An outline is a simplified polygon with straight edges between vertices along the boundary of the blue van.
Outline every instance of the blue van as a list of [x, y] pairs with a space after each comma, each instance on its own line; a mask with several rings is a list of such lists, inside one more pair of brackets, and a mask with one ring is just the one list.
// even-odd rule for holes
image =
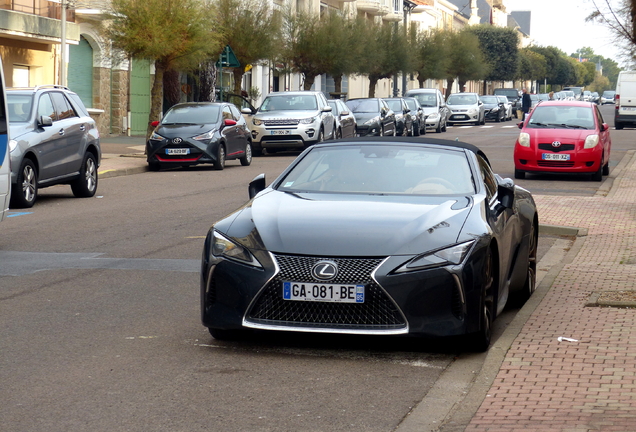
[[10, 194], [11, 190], [11, 168], [9, 152], [9, 140], [8, 131], [9, 133], [4, 78], [1, 60], [0, 63], [0, 222], [4, 219], [9, 207]]

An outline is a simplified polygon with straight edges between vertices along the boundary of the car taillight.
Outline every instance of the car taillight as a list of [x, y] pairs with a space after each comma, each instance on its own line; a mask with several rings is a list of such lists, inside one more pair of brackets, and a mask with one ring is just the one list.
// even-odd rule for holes
[[619, 109], [620, 101], [620, 95], [616, 94], [615, 97], [615, 109], [617, 110]]

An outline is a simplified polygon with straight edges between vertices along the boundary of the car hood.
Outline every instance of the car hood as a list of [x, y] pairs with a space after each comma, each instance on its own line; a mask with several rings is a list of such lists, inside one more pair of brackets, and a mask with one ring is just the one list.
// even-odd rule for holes
[[379, 112], [375, 113], [365, 112], [355, 112], [353, 113], [358, 123], [361, 124], [367, 121], [372, 119], [377, 118], [379, 119], [380, 115]]
[[11, 139], [17, 140], [21, 136], [25, 134], [34, 130], [33, 123], [10, 123], [9, 125], [10, 135]]
[[439, 107], [422, 107], [424, 113], [428, 115], [439, 112]]
[[451, 111], [456, 110], [463, 110], [478, 109], [478, 105], [474, 104], [470, 104], [472, 105], [448, 105], [449, 109], [451, 109]]
[[523, 131], [529, 134], [533, 143], [551, 143], [554, 141], [573, 142], [581, 140], [584, 141], [587, 136], [598, 133], [594, 130], [572, 129], [553, 129], [525, 128]]
[[156, 130], [156, 133], [162, 136], [167, 138], [182, 137], [187, 137], [199, 135], [207, 132], [213, 129], [218, 128], [218, 124], [204, 124], [190, 125], [176, 124], [174, 125], [168, 124], [164, 125], [160, 125]]
[[261, 112], [257, 112], [254, 117], [261, 119], [302, 119], [319, 116], [321, 111], [315, 110], [275, 110], [273, 111]]
[[370, 256], [413, 255], [439, 248], [455, 243], [472, 207], [472, 200], [465, 197], [456, 198], [411, 196], [407, 197], [324, 194], [295, 194], [276, 191], [270, 191], [258, 196], [235, 214], [216, 226], [222, 232], [224, 225], [230, 225], [226, 233], [250, 249], [262, 249], [280, 253], [331, 256]]
[[499, 104], [491, 103], [484, 103], [485, 110], [486, 109], [490, 109], [499, 107]]

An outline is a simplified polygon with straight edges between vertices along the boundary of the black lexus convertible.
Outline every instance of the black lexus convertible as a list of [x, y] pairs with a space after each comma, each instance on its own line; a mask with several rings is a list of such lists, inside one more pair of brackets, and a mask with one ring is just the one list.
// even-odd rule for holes
[[522, 304], [535, 290], [538, 218], [532, 194], [493, 173], [486, 155], [474, 145], [437, 139], [366, 137], [316, 145], [307, 149], [268, 187], [263, 174], [249, 183], [250, 202], [212, 226], [207, 236], [202, 257], [201, 294], [202, 321], [215, 339], [233, 338], [250, 329], [374, 335], [451, 336], [466, 335], [475, 350], [485, 350], [490, 345], [492, 322], [511, 299]]

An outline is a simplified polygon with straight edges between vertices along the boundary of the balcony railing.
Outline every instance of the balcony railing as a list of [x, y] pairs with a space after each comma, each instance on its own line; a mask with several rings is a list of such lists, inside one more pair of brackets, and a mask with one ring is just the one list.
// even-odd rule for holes
[[[11, 10], [53, 19], [61, 19], [61, 3], [58, 3], [47, 0], [0, 0], [0, 9]], [[67, 9], [66, 14], [66, 18], [68, 22], [75, 22], [75, 10]]]

